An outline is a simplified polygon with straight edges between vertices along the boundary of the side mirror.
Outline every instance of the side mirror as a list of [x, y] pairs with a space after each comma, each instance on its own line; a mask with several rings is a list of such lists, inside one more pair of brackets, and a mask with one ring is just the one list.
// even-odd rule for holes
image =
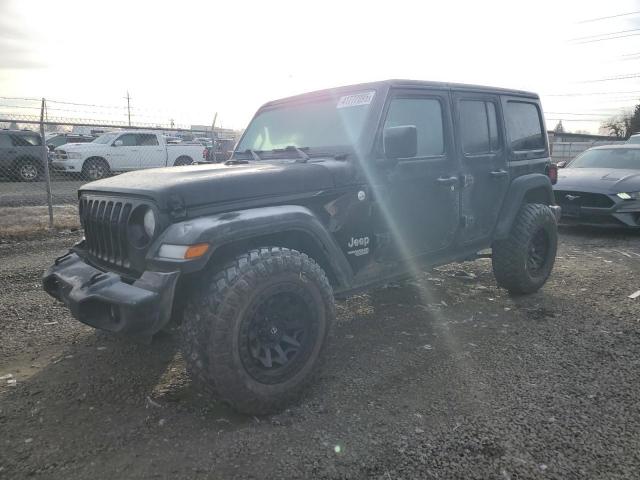
[[565, 161], [559, 161], [561, 162], [556, 163], [557, 168], [565, 168], [567, 164], [567, 162]]
[[383, 133], [383, 147], [386, 158], [390, 160], [396, 160], [402, 158], [408, 158], [415, 157], [417, 153], [417, 131], [416, 126], [412, 125], [399, 126], [386, 128]]
[[113, 143], [113, 147], [114, 146], [118, 147], [123, 145], [123, 141], [121, 140], [117, 140]]

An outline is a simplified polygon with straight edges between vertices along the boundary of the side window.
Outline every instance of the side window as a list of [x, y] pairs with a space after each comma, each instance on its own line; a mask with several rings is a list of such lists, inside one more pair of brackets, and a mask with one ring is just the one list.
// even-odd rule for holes
[[137, 135], [138, 139], [138, 143], [136, 143], [140, 146], [156, 146], [158, 145], [157, 136], [154, 134], [139, 134]]
[[9, 148], [7, 147], [12, 147], [13, 145], [11, 138], [6, 134], [0, 134], [0, 147]]
[[540, 150], [545, 148], [545, 141], [539, 111], [537, 105], [533, 103], [517, 101], [508, 101], [505, 115], [507, 128], [512, 149], [515, 151]]
[[124, 134], [116, 139], [122, 141], [123, 146], [136, 146], [137, 144], [137, 135], [135, 134]]
[[385, 122], [384, 128], [408, 125], [414, 125], [417, 130], [417, 157], [424, 157], [444, 154], [444, 146], [443, 125], [441, 104], [438, 100], [425, 98], [396, 98], [391, 101]]
[[33, 146], [32, 144], [28, 142], [24, 136], [15, 134], [9, 134], [11, 138], [13, 147], [28, 147]]
[[498, 130], [496, 110], [494, 103], [480, 100], [462, 100], [459, 104], [461, 139], [464, 153], [469, 154], [482, 154], [494, 152], [500, 149], [499, 131]]
[[41, 140], [40, 136], [36, 135], [24, 135], [20, 137], [30, 145], [28, 146], [41, 146]]

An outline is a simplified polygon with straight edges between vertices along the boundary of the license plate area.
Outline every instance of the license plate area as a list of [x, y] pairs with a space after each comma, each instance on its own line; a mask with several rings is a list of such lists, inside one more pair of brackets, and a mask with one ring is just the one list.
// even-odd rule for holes
[[566, 204], [562, 206], [562, 216], [573, 217], [579, 217], [581, 212], [581, 208], [580, 205], [576, 205]]

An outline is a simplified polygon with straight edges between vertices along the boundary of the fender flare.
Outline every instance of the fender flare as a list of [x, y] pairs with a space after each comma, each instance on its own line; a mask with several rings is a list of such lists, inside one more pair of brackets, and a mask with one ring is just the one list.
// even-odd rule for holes
[[548, 176], [538, 173], [533, 174], [525, 174], [513, 180], [504, 199], [495, 233], [494, 238], [499, 240], [507, 237], [509, 233], [522, 204], [525, 203], [525, 198], [529, 192], [536, 190], [542, 193], [545, 204], [550, 205], [555, 204], [555, 200], [551, 182]]
[[[340, 288], [352, 285], [353, 271], [344, 254], [328, 231], [312, 211], [305, 207], [294, 205], [283, 205], [235, 211], [191, 219], [176, 223], [168, 227], [154, 243], [147, 255], [148, 263], [164, 269], [179, 269], [186, 273], [198, 271], [204, 268], [215, 251], [221, 247], [237, 241], [247, 240], [254, 237], [291, 231], [306, 233], [322, 251]], [[212, 246], [204, 257], [193, 260], [175, 260], [159, 258], [157, 254], [162, 244], [191, 245], [198, 243], [208, 243]]]

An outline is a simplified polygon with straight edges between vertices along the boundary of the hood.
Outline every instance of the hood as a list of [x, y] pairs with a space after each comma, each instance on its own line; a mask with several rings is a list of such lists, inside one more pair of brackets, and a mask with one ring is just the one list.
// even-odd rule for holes
[[55, 150], [74, 151], [84, 151], [88, 150], [99, 149], [107, 146], [103, 144], [95, 144], [91, 142], [85, 142], [83, 143], [70, 143], [64, 144], [56, 148]]
[[237, 201], [262, 198], [266, 203], [276, 201], [278, 197], [300, 194], [313, 194], [321, 190], [331, 189], [349, 182], [353, 177], [353, 167], [349, 162], [330, 160], [320, 162], [296, 163], [288, 160], [279, 162], [275, 161], [234, 165], [216, 164], [196, 165], [140, 170], [115, 176], [87, 184], [80, 188], [80, 192], [93, 192], [133, 196], [142, 196], [152, 198], [163, 211], [174, 207], [177, 201], [185, 207], [190, 208]]
[[603, 168], [566, 168], [559, 170], [558, 181], [554, 188], [561, 190], [568, 189], [582, 191], [593, 191], [605, 193], [612, 193], [640, 191], [640, 170], [609, 169]]

